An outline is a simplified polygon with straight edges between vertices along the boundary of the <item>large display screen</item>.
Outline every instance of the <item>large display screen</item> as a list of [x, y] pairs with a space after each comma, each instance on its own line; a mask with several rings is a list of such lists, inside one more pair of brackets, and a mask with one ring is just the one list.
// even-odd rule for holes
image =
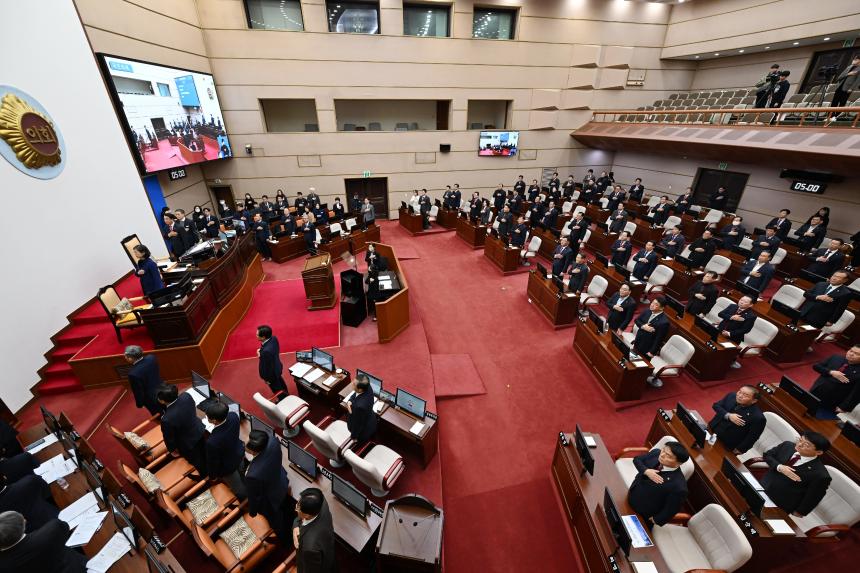
[[519, 132], [515, 131], [481, 131], [479, 142], [479, 156], [515, 156], [517, 153]]
[[142, 174], [149, 174], [168, 169], [232, 156], [232, 149], [227, 134], [212, 75], [103, 54], [99, 54], [100, 63], [123, 126]]

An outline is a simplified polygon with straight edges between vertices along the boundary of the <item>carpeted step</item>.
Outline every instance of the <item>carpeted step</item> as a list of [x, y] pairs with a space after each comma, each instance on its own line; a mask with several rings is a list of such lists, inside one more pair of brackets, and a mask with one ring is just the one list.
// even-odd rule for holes
[[67, 361], [51, 362], [42, 372], [42, 379], [45, 380], [62, 378], [69, 375], [74, 376], [73, 370]]
[[83, 344], [90, 341], [94, 337], [104, 331], [104, 323], [92, 323], [74, 324], [56, 337], [56, 343], [66, 343], [79, 342]]
[[77, 313], [70, 317], [70, 321], [73, 325], [80, 324], [103, 323], [108, 320], [108, 319], [104, 310], [99, 303], [93, 303], [88, 306]]
[[49, 352], [48, 359], [51, 362], [66, 361], [75, 355], [83, 347], [83, 343], [73, 342], [60, 342]]
[[64, 376], [50, 379], [39, 383], [35, 388], [35, 392], [38, 396], [42, 396], [62, 394], [72, 392], [83, 391], [84, 387], [78, 380], [74, 374], [69, 374]]

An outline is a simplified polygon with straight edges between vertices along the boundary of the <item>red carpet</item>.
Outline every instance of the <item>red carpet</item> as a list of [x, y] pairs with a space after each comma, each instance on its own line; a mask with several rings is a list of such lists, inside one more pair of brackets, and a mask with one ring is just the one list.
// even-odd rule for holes
[[470, 356], [466, 354], [433, 354], [431, 358], [436, 398], [448, 398], [482, 394], [486, 393], [486, 389], [481, 378], [474, 365]]
[[[169, 140], [159, 140], [159, 150], [147, 150], [144, 154], [144, 162], [148, 172], [152, 172], [179, 166], [188, 165], [188, 162], [181, 156], [178, 147], [171, 146]], [[206, 160], [218, 159], [219, 149], [216, 141], [212, 140], [207, 137], [203, 137]]]
[[308, 349], [312, 346], [323, 348], [339, 345], [339, 306], [326, 310], [308, 311], [302, 280], [283, 280], [281, 281], [265, 281], [255, 288], [250, 309], [228, 338], [222, 357], [223, 361], [255, 357], [260, 344], [255, 335], [258, 325], [268, 324], [279, 339], [281, 350], [285, 352]]

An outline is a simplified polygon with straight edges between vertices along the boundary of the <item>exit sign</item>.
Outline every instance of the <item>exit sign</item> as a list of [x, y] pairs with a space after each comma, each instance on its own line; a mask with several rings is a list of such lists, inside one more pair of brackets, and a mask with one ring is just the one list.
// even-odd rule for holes
[[726, 170], [728, 166], [727, 162], [720, 162], [718, 166], [718, 169], [721, 170]]
[[371, 177], [372, 174], [370, 170], [365, 170], [362, 175], [363, 175], [364, 178], [368, 178]]

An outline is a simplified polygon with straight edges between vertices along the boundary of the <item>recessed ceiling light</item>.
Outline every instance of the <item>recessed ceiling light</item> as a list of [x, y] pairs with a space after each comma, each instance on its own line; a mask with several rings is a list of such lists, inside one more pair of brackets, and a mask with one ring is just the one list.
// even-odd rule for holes
[[767, 46], [763, 49], [770, 49], [770, 46]]
[[740, 49], [739, 51], [738, 49], [739, 53], [744, 53], [745, 50], [744, 49]]
[[797, 42], [793, 42], [793, 45], [799, 45], [799, 42], [795, 41]]
[[824, 41], [828, 41], [832, 38], [828, 37], [826, 37], [822, 40]]
[[714, 56], [718, 56], [721, 54], [719, 53], [714, 53]]

